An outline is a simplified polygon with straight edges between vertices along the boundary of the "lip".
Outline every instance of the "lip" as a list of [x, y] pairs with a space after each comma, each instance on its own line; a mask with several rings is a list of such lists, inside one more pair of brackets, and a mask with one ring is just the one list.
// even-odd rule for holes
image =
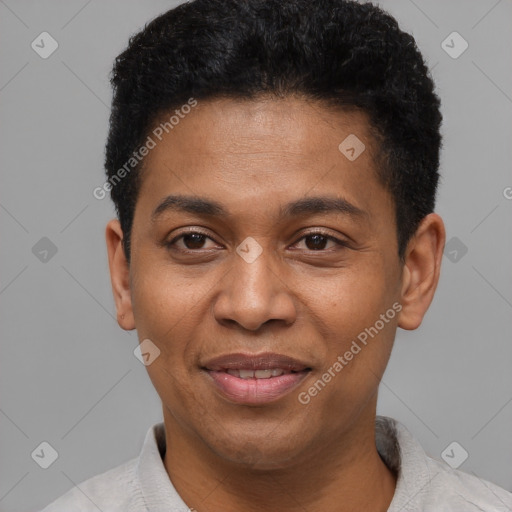
[[290, 371], [299, 372], [311, 367], [306, 363], [291, 357], [276, 353], [264, 352], [266, 353], [254, 354], [234, 353], [217, 357], [208, 361], [202, 366], [208, 370], [221, 371], [232, 369], [261, 370], [276, 368], [281, 368]]
[[[201, 367], [209, 375], [210, 381], [225, 399], [238, 404], [252, 405], [263, 404], [275, 401], [283, 397], [297, 387], [308, 374], [311, 368], [307, 363], [285, 355], [266, 352], [268, 353], [253, 354], [235, 353], [213, 358]], [[291, 372], [282, 375], [263, 379], [250, 378], [245, 379], [229, 374], [226, 370], [264, 370], [278, 368]]]

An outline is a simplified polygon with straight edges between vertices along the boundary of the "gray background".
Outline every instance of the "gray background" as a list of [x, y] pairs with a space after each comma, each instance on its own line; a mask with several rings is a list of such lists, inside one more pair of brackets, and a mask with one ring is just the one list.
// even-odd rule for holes
[[[143, 366], [132, 354], [137, 344], [136, 334], [123, 332], [115, 323], [104, 241], [104, 225], [114, 214], [108, 199], [97, 201], [91, 191], [103, 183], [103, 155], [109, 110], [110, 90], [107, 77], [114, 58], [126, 45], [128, 37], [156, 15], [177, 4], [169, 1], [56, 1], [0, 0], [0, 152], [2, 164], [0, 202], [1, 253], [0, 298], [1, 315], [0, 404], [0, 511], [35, 511], [83, 480], [136, 456], [149, 426], [161, 419], [160, 403]], [[437, 210], [445, 219], [451, 252], [443, 260], [442, 279], [434, 302], [421, 327], [415, 332], [399, 331], [392, 359], [381, 386], [378, 412], [401, 420], [437, 459], [452, 441], [457, 441], [470, 455], [459, 468], [512, 490], [512, 374], [511, 312], [512, 306], [512, 251], [511, 220], [512, 197], [511, 150], [512, 73], [510, 63], [512, 4], [510, 0], [453, 1], [396, 0], [381, 2], [416, 39], [432, 69], [443, 104], [445, 147], [442, 156], [442, 180]], [[58, 41], [59, 49], [47, 59], [40, 58], [30, 44], [44, 30]], [[42, 441], [48, 441], [58, 452], [59, 458], [45, 471], [30, 456]], [[470, 46], [457, 60], [449, 56], [440, 45], [452, 31], [458, 31]], [[44, 256], [32, 247], [45, 236], [57, 247], [57, 254]]]

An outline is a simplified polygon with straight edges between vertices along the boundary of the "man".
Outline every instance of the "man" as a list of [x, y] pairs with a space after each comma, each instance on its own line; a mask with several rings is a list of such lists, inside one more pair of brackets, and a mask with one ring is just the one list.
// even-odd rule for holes
[[441, 218], [434, 211], [438, 175], [441, 114], [430, 76], [412, 37], [400, 31], [395, 20], [375, 6], [340, 0], [197, 0], [175, 8], [151, 22], [116, 60], [113, 73], [114, 98], [106, 156], [107, 182], [96, 193], [110, 192], [120, 218], [108, 223], [106, 235], [113, 292], [121, 328], [137, 330], [148, 373], [162, 401], [164, 422], [149, 429], [140, 457], [85, 482], [48, 507], [44, 511], [257, 511], [495, 511], [512, 508], [512, 495], [502, 489], [429, 458], [404, 427], [390, 418], [376, 417], [377, 389], [389, 359], [397, 328], [416, 330], [431, 302], [439, 279], [445, 232]]

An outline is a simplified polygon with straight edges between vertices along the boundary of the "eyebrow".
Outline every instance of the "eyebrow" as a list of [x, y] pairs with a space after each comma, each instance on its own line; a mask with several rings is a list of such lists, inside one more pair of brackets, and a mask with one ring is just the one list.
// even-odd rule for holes
[[169, 195], [156, 207], [151, 216], [152, 221], [156, 221], [164, 212], [173, 211], [178, 211], [205, 216], [223, 217], [228, 216], [228, 212], [224, 209], [220, 203], [210, 200], [194, 196], [174, 195]]
[[319, 196], [314, 197], [307, 197], [290, 203], [284, 206], [281, 211], [281, 217], [290, 217], [308, 214], [327, 213], [335, 213], [342, 214], [354, 217], [368, 217], [367, 212], [357, 207], [341, 197]]
[[[319, 196], [303, 198], [289, 203], [281, 207], [279, 217], [282, 218], [307, 215], [312, 215], [320, 213], [335, 213], [342, 214], [356, 218], [368, 217], [368, 213], [349, 202], [341, 197]], [[201, 216], [210, 217], [229, 217], [230, 213], [219, 202], [212, 200], [196, 196], [176, 195], [169, 195], [162, 200], [154, 210], [151, 216], [151, 221], [156, 222], [160, 216], [166, 212], [173, 211], [189, 213]]]

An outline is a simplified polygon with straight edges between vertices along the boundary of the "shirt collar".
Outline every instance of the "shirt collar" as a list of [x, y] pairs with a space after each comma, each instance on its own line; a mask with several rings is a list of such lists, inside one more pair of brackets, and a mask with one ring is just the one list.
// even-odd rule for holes
[[190, 511], [175, 489], [168, 475], [163, 462], [166, 448], [165, 430], [164, 423], [159, 423], [150, 428], [147, 433], [139, 459], [137, 464], [136, 471], [146, 508], [152, 512], [169, 512], [171, 503], [173, 512], [186, 512]]
[[[427, 457], [420, 444], [416, 441], [405, 427], [394, 419], [382, 416], [376, 416], [376, 444], [379, 454], [386, 465], [397, 473], [397, 483], [395, 493], [388, 512], [402, 510], [421, 493], [426, 491], [430, 482], [435, 475], [430, 474]], [[173, 512], [189, 512], [188, 508], [175, 489], [166, 471], [163, 461], [166, 449], [165, 428], [163, 422], [155, 425], [148, 430], [136, 469], [144, 501], [147, 509], [156, 512], [168, 512], [170, 503], [174, 506]]]
[[403, 510], [408, 510], [407, 506], [423, 493], [428, 492], [430, 482], [436, 475], [432, 475], [428, 463], [428, 457], [419, 443], [401, 423], [389, 417], [377, 416], [376, 421], [376, 444], [379, 454], [387, 466], [398, 474], [395, 492], [387, 512]]

